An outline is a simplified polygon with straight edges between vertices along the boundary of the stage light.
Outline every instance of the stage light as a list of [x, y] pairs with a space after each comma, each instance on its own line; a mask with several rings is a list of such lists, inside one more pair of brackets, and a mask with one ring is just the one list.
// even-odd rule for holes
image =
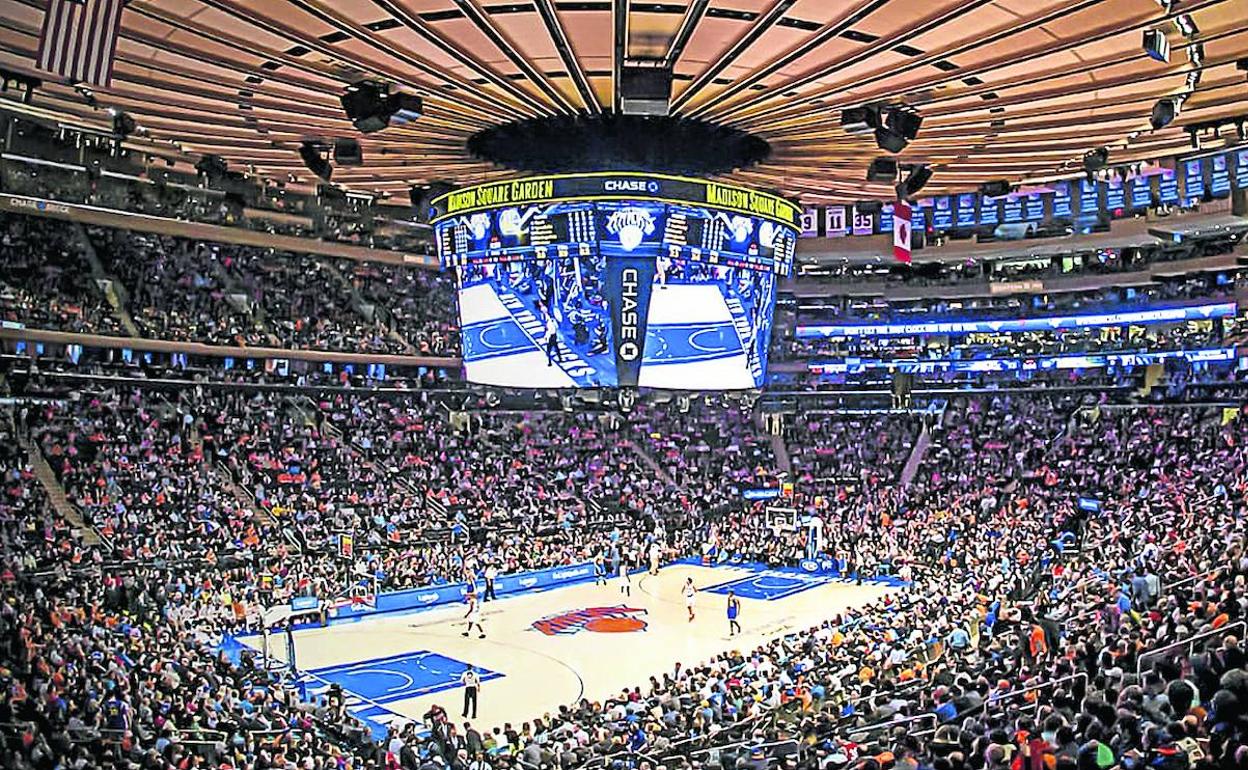
[[345, 113], [354, 126], [363, 133], [372, 133], [383, 130], [393, 122], [404, 123], [415, 120], [423, 114], [423, 102], [419, 96], [402, 92], [390, 92], [389, 85], [375, 81], [361, 81], [347, 87], [340, 98]]
[[208, 154], [203, 156], [196, 162], [195, 167], [196, 171], [210, 180], [218, 179], [225, 176], [228, 170], [228, 165], [226, 161], [218, 156], [212, 154]]
[[889, 158], [876, 158], [871, 163], [868, 169], [866, 179], [869, 182], [885, 183], [894, 184], [896, 181], [898, 170], [896, 161]]
[[1175, 100], [1171, 99], [1161, 99], [1153, 106], [1150, 120], [1150, 124], [1153, 130], [1158, 130], [1168, 125], [1174, 120], [1177, 110], [1177, 106]]
[[303, 141], [300, 147], [299, 154], [305, 166], [316, 176], [326, 181], [331, 180], [333, 168], [329, 161], [325, 158], [319, 143], [311, 141]]
[[333, 157], [334, 162], [342, 166], [363, 166], [363, 154], [359, 142], [353, 139], [340, 137], [334, 140]]
[[437, 198], [453, 190], [454, 186], [448, 182], [436, 181], [426, 184], [413, 186], [409, 191], [409, 198], [413, 211], [414, 218], [419, 222], [428, 223], [432, 216], [432, 202]]
[[1011, 190], [1011, 186], [1009, 182], [1004, 180], [994, 180], [983, 184], [979, 188], [981, 194], [985, 197], [993, 198], [1002, 197], [1008, 194]]
[[910, 141], [916, 138], [922, 123], [922, 117], [914, 110], [903, 105], [896, 107], [886, 107], [880, 114], [873, 117], [868, 114], [868, 122], [875, 119], [876, 123], [874, 134], [877, 144], [881, 149], [894, 154], [902, 151]]
[[908, 144], [908, 140], [902, 135], [886, 127], [880, 127], [875, 130], [875, 137], [877, 145], [882, 150], [895, 154], [901, 152]]
[[125, 139], [136, 130], [137, 126], [136, 122], [132, 116], [125, 112], [111, 107], [108, 111], [112, 119], [112, 132], [121, 139]]
[[671, 66], [642, 66], [631, 64], [622, 66], [620, 74], [620, 97], [621, 113], [629, 115], [658, 116], [667, 116], [670, 112], [673, 72]]
[[1082, 160], [1085, 171], [1090, 172], [1094, 172], [1103, 169], [1107, 165], [1109, 153], [1107, 147], [1100, 147], [1089, 151], [1084, 155]]
[[889, 110], [886, 116], [886, 123], [888, 127], [908, 140], [916, 139], [923, 120], [921, 115], [915, 110], [903, 105]]
[[919, 192], [927, 183], [933, 175], [932, 169], [925, 165], [916, 165], [911, 168], [905, 180], [896, 187], [897, 199], [902, 200], [911, 198]]
[[1159, 28], [1146, 30], [1143, 34], [1143, 41], [1142, 46], [1145, 53], [1150, 57], [1160, 62], [1169, 63], [1170, 59], [1170, 44], [1164, 31]]
[[842, 111], [841, 120], [842, 129], [848, 134], [865, 134], [870, 133], [882, 125], [880, 109], [877, 105], [865, 105], [857, 107], [848, 108]]

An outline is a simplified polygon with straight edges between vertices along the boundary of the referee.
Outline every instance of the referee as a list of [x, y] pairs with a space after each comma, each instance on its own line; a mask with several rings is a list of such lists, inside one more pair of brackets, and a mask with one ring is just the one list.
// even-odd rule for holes
[[461, 683], [464, 688], [464, 693], [462, 717], [477, 719], [477, 707], [480, 679], [473, 666], [469, 664], [461, 676]]

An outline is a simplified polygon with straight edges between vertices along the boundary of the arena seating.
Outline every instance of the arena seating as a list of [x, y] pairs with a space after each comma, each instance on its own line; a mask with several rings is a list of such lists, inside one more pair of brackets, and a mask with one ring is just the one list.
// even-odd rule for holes
[[[459, 342], [452, 292], [447, 277], [417, 269], [277, 252], [253, 247], [210, 243], [97, 227], [83, 231], [76, 225], [5, 213], [0, 218], [4, 233], [0, 262], [6, 271], [0, 306], [6, 320], [41, 329], [115, 335], [124, 334], [122, 324], [95, 279], [116, 281], [118, 301], [133, 319], [141, 337], [181, 342], [440, 356], [457, 355]], [[89, 242], [103, 272], [95, 271], [84, 251]]]
[[[1245, 766], [1243, 621], [1248, 610], [1242, 518], [1248, 473], [1248, 420], [1235, 409], [1243, 374], [1174, 368], [1150, 391], [1121, 371], [1097, 378], [1058, 372], [1023, 388], [926, 399], [923, 409], [860, 410], [832, 389], [823, 405], [773, 420], [747, 403], [707, 397], [638, 402], [629, 409], [498, 409], [466, 389], [436, 398], [429, 374], [378, 384], [345, 371], [163, 370], [151, 363], [79, 369], [61, 361], [4, 384], [23, 400], [0, 413], [0, 665], [4, 767], [399, 767], [426, 770], [669, 768], [856, 770], [1175, 770]], [[852, 581], [888, 574], [911, 583], [907, 591], [747, 651], [723, 654], [599, 703], [571, 704], [518, 730], [489, 726], [474, 758], [437, 711], [376, 743], [368, 727], [329, 701], [303, 700], [246, 651], [233, 663], [217, 649], [224, 633], [259, 627], [261, 610], [300, 596], [337, 597], [365, 582], [369, 593], [458, 581], [492, 563], [502, 574], [584, 562], [615, 544], [639, 562], [648, 536], [660, 537], [667, 555], [796, 565], [805, 557], [804, 536], [741, 500], [742, 490], [775, 490], [792, 483], [788, 505], [823, 517], [827, 544]], [[96, 229], [81, 232], [7, 215], [3, 250], [6, 320], [46, 329], [122, 335], [121, 321], [93, 276], [106, 275], [143, 336], [175, 341], [441, 355], [458, 350], [452, 294], [440, 277], [400, 268]], [[61, 517], [35, 474], [28, 451], [42, 454], [92, 538]], [[1203, 327], [1165, 330], [1146, 342], [1152, 348], [1235, 342], [1235, 336]], [[1116, 349], [1139, 342], [1110, 337], [1033, 338], [1034, 352]], [[1190, 282], [1140, 293], [1135, 304], [1225, 296], [1218, 287]], [[977, 340], [959, 353], [1018, 352], [1018, 340]], [[1103, 291], [1047, 310], [1087, 309], [1123, 299]], [[974, 311], [985, 318], [1017, 314], [1016, 306], [990, 304]], [[344, 530], [357, 537], [349, 557], [339, 550]], [[788, 355], [836, 352], [789, 344]]]
[[[1248, 423], [1206, 408], [1125, 406], [1072, 395], [955, 398], [939, 421], [914, 483], [903, 493], [871, 494], [892, 483], [918, 427], [913, 418], [813, 416], [786, 436], [801, 485], [824, 475], [863, 481], [859, 495], [823, 490], [833, 549], [862, 575], [891, 570], [914, 581], [909, 592], [746, 653], [725, 654], [628, 695], [537, 719], [526, 734], [485, 733], [486, 765], [577, 767], [598, 756], [666, 765], [1003, 768], [1024, 751], [1056, 766], [1105, 766], [1131, 756], [1152, 764], [1203, 751], [1210, 762], [1235, 755], [1243, 657], [1233, 630], [1245, 609], [1241, 514], [1248, 461]], [[405, 727], [379, 747], [345, 714], [289, 699], [247, 656], [237, 668], [210, 652], [218, 630], [256, 622], [246, 608], [255, 602], [342, 581], [315, 553], [338, 515], [355, 515], [376, 546], [398, 530], [401, 559], [383, 561], [388, 586], [427, 581], [452, 552], [465, 559], [498, 558], [505, 571], [581, 558], [602, 544], [589, 506], [519, 504], [529, 493], [553, 502], [570, 481], [583, 501], [613, 498], [638, 515], [605, 522], [628, 537], [652, 527], [647, 510], [667, 505], [668, 486], [632, 486], [642, 455], [620, 451], [621, 439], [635, 441], [682, 485], [725, 493], [753, 473], [770, 442], [745, 419], [726, 434], [749, 449], [738, 462], [685, 464], [685, 450], [708, 444], [708, 414], [648, 409], [628, 415], [476, 415], [459, 429], [418, 397], [385, 400], [359, 396], [316, 402], [252, 394], [167, 400], [149, 391], [120, 389], [41, 408], [25, 420], [85, 515], [112, 540], [114, 551], [75, 544], [28, 487], [20, 453], [5, 455], [5, 610], [0, 615], [12, 682], [0, 721], [9, 725], [8, 767], [36, 766], [49, 757], [98, 763], [177, 764], [188, 757], [231, 766], [343, 756], [359, 763], [466, 767], [445, 727]], [[714, 516], [690, 519], [698, 529], [670, 540], [674, 553], [702, 547], [789, 562], [798, 557], [766, 527]], [[432, 491], [451, 535], [426, 539], [413, 500]], [[528, 485], [493, 509], [480, 491], [497, 477]], [[850, 435], [870, 437], [829, 465], [808, 446], [846, 441]], [[231, 471], [251, 480], [252, 506], [233, 496]], [[348, 477], [375, 515], [351, 514]], [[279, 530], [296, 527], [311, 547], [300, 555]], [[1089, 515], [1071, 503], [1075, 496], [1097, 497], [1103, 512]], [[43, 568], [70, 555], [73, 566], [60, 576]], [[42, 509], [43, 527], [13, 526]], [[92, 697], [94, 682], [125, 683]], [[173, 698], [171, 709], [149, 707], [150, 698]], [[99, 661], [69, 677], [71, 661]], [[574, 452], [553, 436], [577, 435]], [[1166, 646], [1201, 633], [1201, 643]], [[102, 579], [74, 581], [81, 569]]]
[[30, 327], [79, 332], [117, 334], [121, 328], [103, 293], [91, 278], [92, 271], [72, 231], [52, 221], [28, 217], [0, 215], [0, 266], [3, 276], [0, 280], [0, 309], [6, 322], [22, 323]]

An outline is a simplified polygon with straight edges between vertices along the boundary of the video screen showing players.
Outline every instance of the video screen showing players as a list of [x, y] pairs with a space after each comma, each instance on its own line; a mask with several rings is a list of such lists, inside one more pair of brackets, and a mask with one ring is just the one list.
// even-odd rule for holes
[[797, 232], [769, 219], [704, 207], [649, 201], [620, 200], [505, 207], [448, 218], [435, 227], [441, 260], [458, 273], [464, 366], [468, 381], [497, 386], [548, 388], [619, 386], [698, 390], [751, 389], [764, 383], [778, 276], [790, 272]]
[[745, 389], [761, 387], [766, 369], [776, 285], [774, 272], [661, 256], [656, 261], [647, 317], [646, 339], [638, 386], [690, 390]]
[[458, 267], [460, 285], [459, 300], [465, 372], [470, 381], [485, 384], [518, 387], [597, 387], [618, 385], [611, 341], [610, 309], [604, 291], [604, 257], [593, 254], [509, 262], [478, 262]]

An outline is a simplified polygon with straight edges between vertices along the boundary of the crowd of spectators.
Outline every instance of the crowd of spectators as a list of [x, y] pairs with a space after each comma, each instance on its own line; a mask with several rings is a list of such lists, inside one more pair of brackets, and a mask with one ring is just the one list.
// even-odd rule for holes
[[223, 270], [218, 251], [211, 246], [182, 239], [115, 229], [91, 228], [88, 232], [98, 256], [107, 271], [121, 280], [127, 291], [129, 311], [144, 337], [177, 341], [191, 341], [222, 345], [266, 345], [269, 340], [259, 320], [233, 303], [222, 280]]
[[1236, 318], [1151, 325], [1119, 326], [1005, 333], [988, 332], [952, 335], [902, 335], [883, 337], [828, 338], [793, 340], [786, 346], [787, 356], [799, 359], [842, 359], [848, 357], [867, 357], [883, 359], [971, 360], [1069, 354], [1191, 350], [1224, 345], [1242, 327]]
[[836, 324], [840, 325], [903, 324], [936, 321], [986, 321], [1145, 310], [1232, 301], [1244, 279], [1238, 275], [1203, 273], [1150, 285], [1126, 288], [1111, 286], [1079, 291], [1040, 294], [896, 300], [868, 299], [852, 296], [803, 297], [800, 312], [787, 316], [778, 309], [771, 354], [773, 361], [805, 359], [814, 356], [946, 357], [979, 358], [995, 355], [1107, 351], [1210, 345], [1243, 335], [1237, 319], [1223, 319], [1221, 327], [1210, 323], [1070, 329], [1021, 334], [900, 335], [887, 338], [796, 338], [795, 329], [800, 325]]
[[[99, 277], [115, 279], [119, 298], [144, 337], [181, 342], [438, 356], [456, 356], [459, 346], [455, 293], [449, 276], [406, 267], [279, 252], [256, 247], [198, 241], [94, 226], [88, 236], [104, 271]], [[95, 279], [76, 225], [34, 217], [6, 215], [0, 219], [0, 265], [5, 273], [0, 285], [0, 311], [4, 319], [36, 328], [121, 335], [122, 325]]]
[[[1025, 281], [1060, 282], [1064, 279], [1081, 279], [1146, 271], [1153, 265], [1227, 254], [1243, 242], [1246, 230], [1242, 227], [1233, 227], [1215, 232], [1189, 233], [1178, 242], [1158, 240], [1136, 246], [1117, 248], [1087, 248], [1074, 241], [1062, 249], [1055, 243], [1040, 253], [1005, 256], [989, 251], [972, 250], [961, 260], [946, 252], [942, 261], [936, 251], [930, 261], [906, 264], [864, 260], [814, 263], [800, 273], [800, 281], [856, 286], [856, 293], [894, 289], [904, 293], [913, 291], [916, 287], [938, 287], [950, 293], [969, 290], [990, 293], [989, 285]], [[1001, 253], [1011, 252], [1010, 244], [1002, 244]], [[1183, 227], [1176, 222], [1176, 230]], [[951, 248], [958, 249], [956, 241]]]
[[82, 251], [75, 228], [59, 221], [0, 213], [0, 314], [6, 322], [25, 324], [29, 327], [71, 332], [121, 334], [121, 325], [113, 312], [104, 293], [92, 276], [92, 269]]
[[[132, 384], [84, 391], [6, 413], [6, 439], [27, 435], [47, 458], [75, 505], [115, 550], [83, 546], [50, 510], [15, 439], [0, 450], [0, 664], [4, 767], [298, 768], [397, 767], [430, 770], [577, 768], [591, 760], [641, 766], [824, 770], [979, 770], [1240, 769], [1244, 760], [1245, 657], [1232, 630], [1248, 613], [1248, 566], [1242, 521], [1248, 509], [1248, 414], [1187, 404], [1123, 405], [1090, 395], [1040, 394], [960, 397], [929, 418], [931, 442], [908, 487], [897, 478], [921, 428], [917, 416], [806, 414], [784, 434], [797, 490], [793, 505], [822, 519], [826, 551], [852, 580], [889, 573], [909, 582], [907, 589], [752, 648], [689, 664], [602, 702], [581, 701], [516, 731], [486, 730], [472, 744], [436, 710], [375, 744], [365, 727], [330, 701], [303, 702], [247, 654], [233, 664], [218, 651], [222, 631], [256, 624], [255, 607], [301, 593], [332, 594], [360, 564], [326, 552], [330, 532], [348, 526], [363, 536], [360, 556], [384, 588], [461, 579], [491, 563], [506, 571], [583, 561], [616, 544], [635, 551], [657, 536], [673, 554], [794, 563], [805, 553], [804, 533], [735, 504], [728, 513], [713, 507], [740, 486], [779, 479], [773, 442], [747, 412], [708, 403], [641, 405], [629, 413], [447, 412], [418, 393], [386, 397], [343, 393], [314, 400], [293, 392], [195, 387], [165, 396]], [[1204, 632], [1209, 642], [1165, 647]], [[839, 457], [816, 449], [841, 445]]]
[[409, 353], [407, 344], [382, 323], [379, 316], [365, 317], [362, 309], [356, 306], [333, 265], [307, 254], [277, 253], [249, 247], [223, 246], [222, 251], [228, 254], [227, 269], [232, 280], [246, 291], [252, 302], [264, 308], [270, 328], [285, 348], [343, 350], [385, 353]]
[[459, 336], [454, 293], [449, 290], [449, 278], [428, 271], [377, 263], [342, 260], [338, 265], [365, 301], [379, 307], [392, 318], [397, 332], [422, 355], [452, 355], [458, 352]]

